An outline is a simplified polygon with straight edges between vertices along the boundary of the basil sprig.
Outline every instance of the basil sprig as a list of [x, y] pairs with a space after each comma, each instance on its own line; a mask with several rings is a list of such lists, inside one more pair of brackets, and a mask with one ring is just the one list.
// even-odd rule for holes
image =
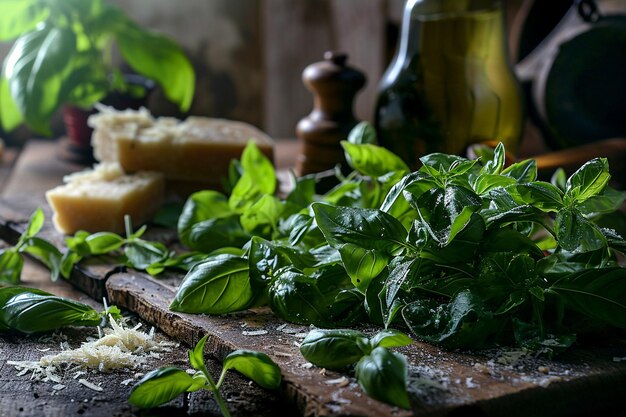
[[234, 370], [249, 378], [261, 386], [268, 389], [276, 389], [280, 386], [282, 378], [280, 368], [266, 355], [259, 352], [247, 350], [235, 350], [224, 359], [222, 370], [217, 383], [207, 370], [204, 360], [204, 348], [208, 335], [205, 335], [189, 352], [189, 361], [195, 372], [192, 376], [183, 370], [173, 367], [165, 367], [154, 370], [145, 375], [132, 389], [128, 401], [135, 406], [142, 408], [152, 408], [170, 401], [185, 392], [192, 392], [204, 389], [212, 392], [216, 399], [222, 413], [226, 417], [231, 416], [228, 408], [219, 391], [229, 370]]
[[49, 331], [68, 326], [98, 326], [103, 324], [109, 314], [119, 318], [119, 309], [113, 306], [102, 312], [98, 312], [90, 306], [71, 299], [61, 297], [36, 289], [21, 287], [1, 287], [0, 292], [0, 331], [12, 331], [29, 334]]
[[407, 409], [411, 408], [407, 389], [407, 368], [406, 359], [403, 355], [391, 351], [387, 348], [409, 345], [413, 341], [403, 333], [389, 329], [380, 332], [370, 339], [362, 332], [349, 329], [317, 329], [310, 331], [301, 344], [300, 352], [308, 361], [320, 367], [330, 369], [341, 370], [355, 365], [355, 376], [361, 387], [372, 398]]
[[45, 217], [42, 210], [38, 208], [32, 214], [26, 226], [25, 230], [21, 235], [16, 245], [12, 247], [4, 248], [0, 250], [0, 282], [15, 284], [19, 284], [24, 262], [23, 254], [26, 253], [34, 257], [44, 264], [51, 272], [51, 278], [54, 282], [58, 278], [61, 272], [61, 264], [62, 254], [55, 246], [46, 240], [36, 236], [44, 225]]

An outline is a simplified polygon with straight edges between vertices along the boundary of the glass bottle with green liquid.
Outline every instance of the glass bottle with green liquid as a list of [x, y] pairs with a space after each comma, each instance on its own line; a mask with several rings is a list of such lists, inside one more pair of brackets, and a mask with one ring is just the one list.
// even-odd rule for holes
[[508, 151], [515, 153], [521, 134], [524, 115], [521, 90], [509, 59], [502, 1], [492, 0], [408, 0], [404, 11], [400, 44], [394, 58], [382, 79], [375, 111], [374, 121], [380, 143], [400, 156], [410, 165], [415, 167], [420, 156], [434, 152], [464, 154], [470, 144], [488, 142], [492, 143], [503, 142]]

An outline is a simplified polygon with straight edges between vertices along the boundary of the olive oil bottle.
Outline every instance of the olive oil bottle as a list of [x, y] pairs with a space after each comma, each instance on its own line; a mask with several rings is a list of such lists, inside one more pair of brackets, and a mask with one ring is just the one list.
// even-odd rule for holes
[[415, 166], [419, 157], [432, 152], [463, 154], [469, 144], [484, 142], [503, 142], [508, 150], [515, 152], [521, 135], [523, 119], [522, 93], [509, 60], [504, 23], [502, 3], [495, 0], [408, 0], [404, 12], [400, 45], [392, 62], [382, 78], [374, 118], [380, 144], [400, 155], [410, 165]]

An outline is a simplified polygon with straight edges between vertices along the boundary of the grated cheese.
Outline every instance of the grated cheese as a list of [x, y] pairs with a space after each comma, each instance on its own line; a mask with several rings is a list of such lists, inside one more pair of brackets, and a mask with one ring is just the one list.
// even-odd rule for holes
[[101, 386], [97, 385], [94, 384], [82, 378], [78, 380], [79, 383], [95, 391], [103, 391], [103, 389]]
[[[75, 364], [75, 369], [91, 369], [103, 372], [107, 372], [114, 369], [127, 368], [135, 369], [141, 365], [148, 359], [161, 352], [170, 351], [175, 344], [171, 342], [158, 342], [154, 340], [154, 329], [149, 334], [139, 330], [140, 325], [128, 329], [110, 317], [111, 329], [105, 329], [102, 337], [82, 344], [79, 348], [70, 349], [66, 341], [61, 343], [62, 350], [59, 354], [43, 356], [39, 361], [7, 361], [7, 364], [14, 366], [19, 371], [18, 376], [22, 376], [30, 372], [31, 378], [45, 382], [51, 381], [58, 383], [62, 380], [58, 374], [61, 370]], [[83, 371], [79, 371], [74, 374], [74, 380], [87, 372]], [[78, 381], [85, 386], [84, 378]]]

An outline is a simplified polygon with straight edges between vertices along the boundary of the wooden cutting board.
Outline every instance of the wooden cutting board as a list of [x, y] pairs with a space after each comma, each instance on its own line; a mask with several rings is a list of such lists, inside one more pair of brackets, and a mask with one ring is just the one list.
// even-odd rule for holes
[[[626, 344], [623, 334], [609, 343], [576, 348], [556, 360], [525, 357], [520, 350], [498, 350], [478, 352], [450, 352], [419, 342], [398, 350], [407, 356], [409, 364], [409, 389], [412, 399], [412, 411], [401, 410], [373, 400], [365, 395], [351, 375], [325, 371], [309, 364], [299, 353], [298, 345], [310, 328], [283, 322], [265, 308], [218, 316], [194, 315], [171, 312], [167, 308], [183, 275], [170, 273], [164, 278], [153, 278], [141, 272], [125, 270], [106, 258], [88, 260], [77, 266], [69, 281], [95, 299], [108, 298], [109, 302], [134, 312], [166, 333], [190, 346], [204, 335], [210, 334], [205, 353], [220, 360], [234, 349], [253, 349], [267, 353], [280, 365], [284, 378], [280, 394], [296, 406], [303, 416], [446, 416], [464, 415], [487, 416], [545, 416], [624, 415], [626, 376]], [[0, 204], [0, 238], [13, 244], [25, 226], [31, 212], [40, 205], [46, 213], [46, 223], [40, 235], [63, 248], [63, 237], [52, 228], [49, 210], [43, 198], [45, 190], [56, 184], [51, 176], [70, 171], [75, 168], [49, 156], [54, 154], [53, 143], [31, 143], [24, 151], [13, 172]], [[172, 238], [171, 231], [155, 230], [151, 233], [166, 239]], [[369, 334], [377, 329], [363, 328]]]

